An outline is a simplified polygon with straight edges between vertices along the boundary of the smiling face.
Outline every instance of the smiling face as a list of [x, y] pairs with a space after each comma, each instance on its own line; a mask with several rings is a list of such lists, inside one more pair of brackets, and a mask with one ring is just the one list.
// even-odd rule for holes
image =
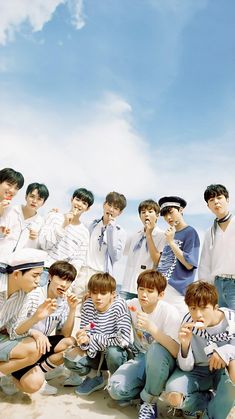
[[106, 312], [112, 303], [115, 297], [115, 292], [99, 291], [90, 291], [90, 295], [93, 303], [97, 311], [102, 312]]
[[17, 288], [22, 290], [27, 293], [35, 289], [39, 286], [40, 278], [41, 272], [42, 274], [43, 268], [41, 267], [37, 267], [39, 268], [35, 268], [28, 270], [24, 273], [24, 271], [14, 271], [12, 275], [16, 277], [14, 281], [18, 281], [17, 284]]
[[50, 283], [49, 282], [48, 295], [51, 299], [52, 298], [64, 297], [66, 292], [69, 288], [71, 285], [71, 281], [65, 278], [62, 278], [56, 275], [51, 276], [53, 277], [49, 277]]
[[71, 209], [74, 214], [75, 215], [80, 217], [81, 214], [88, 210], [88, 203], [80, 198], [75, 197], [71, 199], [72, 206], [71, 204]]
[[220, 219], [227, 215], [229, 211], [228, 208], [229, 203], [229, 199], [227, 198], [223, 195], [220, 195], [209, 198], [208, 203], [207, 202], [208, 207], [217, 218]]
[[13, 184], [7, 181], [5, 181], [0, 184], [0, 201], [4, 200], [5, 199], [11, 199], [15, 196], [19, 189], [17, 183], [13, 183]]

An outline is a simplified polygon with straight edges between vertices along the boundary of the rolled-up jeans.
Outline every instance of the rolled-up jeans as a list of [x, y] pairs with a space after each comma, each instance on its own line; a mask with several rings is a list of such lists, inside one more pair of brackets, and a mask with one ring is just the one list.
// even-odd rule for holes
[[142, 400], [149, 403], [157, 400], [158, 396], [163, 392], [165, 385], [170, 373], [174, 370], [175, 364], [175, 360], [166, 348], [155, 342], [153, 342], [150, 346], [146, 354], [140, 352], [134, 359], [129, 361], [120, 367], [110, 379], [107, 389], [111, 397], [116, 400], [124, 400], [129, 401], [139, 397], [140, 396]]
[[226, 307], [235, 310], [235, 279], [217, 276], [216, 275], [214, 284], [217, 290], [219, 295], [219, 299], [218, 303], [220, 307]]
[[[183, 371], [177, 368], [167, 381], [165, 393], [176, 392], [183, 394], [183, 400], [181, 406], [179, 406], [185, 413], [193, 415], [198, 411], [204, 411], [203, 419], [225, 419], [231, 409], [235, 404], [235, 386], [230, 379], [227, 373], [224, 369], [210, 371], [207, 366], [195, 366], [192, 371]], [[215, 395], [209, 390], [216, 391]]]

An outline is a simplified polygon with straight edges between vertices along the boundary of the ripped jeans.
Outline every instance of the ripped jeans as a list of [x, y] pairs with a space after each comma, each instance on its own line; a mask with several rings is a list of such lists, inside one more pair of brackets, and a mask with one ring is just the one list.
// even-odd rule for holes
[[[177, 407], [181, 409], [187, 414], [193, 415], [198, 411], [204, 411], [202, 419], [225, 419], [233, 406], [235, 406], [235, 386], [230, 379], [227, 373], [224, 369], [209, 371], [208, 366], [195, 366], [192, 371], [183, 371], [177, 368], [166, 383], [166, 393], [175, 392], [182, 393], [184, 398], [181, 405]], [[216, 391], [215, 395], [209, 390]]]

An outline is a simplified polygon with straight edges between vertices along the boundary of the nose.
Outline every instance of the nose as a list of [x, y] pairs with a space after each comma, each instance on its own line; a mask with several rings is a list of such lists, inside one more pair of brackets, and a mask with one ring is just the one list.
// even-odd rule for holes
[[195, 309], [195, 316], [197, 320], [198, 318], [198, 320], [202, 318], [203, 316], [202, 317], [202, 313], [199, 307], [196, 311]]

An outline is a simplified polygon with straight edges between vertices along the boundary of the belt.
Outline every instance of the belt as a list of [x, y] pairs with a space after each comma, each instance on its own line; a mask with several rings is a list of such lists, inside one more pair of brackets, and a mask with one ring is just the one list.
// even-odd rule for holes
[[218, 277], [229, 279], [235, 279], [235, 275], [227, 274], [220, 274], [222, 275], [218, 275]]

